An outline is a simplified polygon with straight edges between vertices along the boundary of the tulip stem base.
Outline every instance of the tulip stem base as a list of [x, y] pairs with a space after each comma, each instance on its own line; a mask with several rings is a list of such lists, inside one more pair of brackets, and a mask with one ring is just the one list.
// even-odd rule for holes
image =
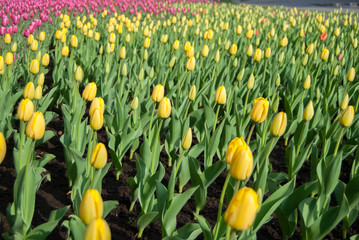
[[339, 145], [341, 141], [341, 140], [344, 130], [343, 126], [342, 128], [338, 139], [334, 152], [334, 158], [337, 154], [337, 150], [338, 152]]
[[177, 165], [176, 163], [176, 167], [175, 178], [177, 176], [179, 169], [180, 166], [185, 152], [185, 151], [182, 147], [182, 149], [178, 163]]
[[249, 132], [246, 143], [247, 143], [248, 147], [251, 139], [251, 138], [255, 125], [254, 123], [253, 123]]
[[[220, 223], [220, 219], [222, 215], [222, 209], [225, 195], [229, 180], [231, 175], [230, 175], [229, 171], [228, 171], [224, 184], [222, 190], [219, 203], [218, 210], [216, 225]], [[214, 239], [217, 239], [218, 233], [218, 229], [217, 227], [214, 237]]]
[[220, 107], [220, 105], [218, 104], [216, 112], [214, 124], [213, 128], [213, 132], [211, 133], [214, 133], [216, 128], [217, 121]]
[[148, 133], [149, 139], [150, 140], [151, 131], [153, 119], [154, 112], [156, 107], [156, 103], [154, 103], [154, 104], [151, 116], [150, 122], [149, 129]]
[[155, 168], [154, 164], [155, 160], [155, 156], [157, 145], [158, 140], [162, 125], [164, 120], [162, 119], [161, 118], [160, 122], [155, 138], [155, 143], [153, 149], [151, 163], [151, 172], [150, 170], [151, 176], [153, 175], [155, 170], [154, 168]]

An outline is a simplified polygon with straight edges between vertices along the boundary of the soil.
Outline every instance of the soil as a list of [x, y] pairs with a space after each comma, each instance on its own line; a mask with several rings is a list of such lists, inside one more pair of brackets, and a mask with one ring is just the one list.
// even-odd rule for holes
[[[48, 153], [54, 154], [56, 158], [49, 162], [45, 167], [51, 176], [51, 181], [45, 180], [37, 193], [35, 214], [33, 220], [33, 227], [46, 222], [51, 211], [71, 204], [69, 193], [68, 178], [67, 179], [62, 145], [59, 140], [63, 130], [63, 122], [61, 118], [61, 111], [58, 107], [52, 110], [60, 115], [48, 125], [47, 129], [55, 131], [58, 135], [41, 146], [36, 150], [38, 156]], [[103, 182], [103, 187], [102, 196], [104, 200], [119, 200], [119, 205], [109, 215], [106, 219], [111, 229], [112, 235], [112, 239], [137, 239], [137, 220], [141, 211], [138, 202], [130, 213], [129, 209], [131, 202], [130, 190], [127, 182], [129, 177], [135, 176], [136, 172], [136, 164], [134, 159], [129, 159], [129, 151], [123, 159], [123, 172], [117, 182], [115, 168], [111, 167]], [[6, 220], [6, 209], [8, 204], [13, 201], [13, 186], [16, 176], [12, 157], [13, 139], [10, 138], [6, 158], [0, 166], [0, 233], [8, 231], [9, 227]], [[219, 199], [225, 178], [225, 172], [223, 172], [209, 188], [206, 207], [199, 213], [206, 218], [213, 228], [216, 221]], [[281, 139], [275, 147], [270, 157], [270, 161], [274, 172], [286, 172], [286, 168], [284, 155], [285, 151], [284, 141]], [[272, 220], [263, 226], [257, 234], [257, 239], [282, 239], [279, 223], [274, 214]], [[177, 229], [189, 222], [196, 222], [193, 218], [193, 214], [195, 210], [195, 205], [193, 196], [177, 216]], [[143, 234], [143, 239], [161, 239], [161, 226], [158, 220], [146, 228]], [[297, 186], [309, 181], [310, 179], [310, 163], [305, 163], [298, 175], [297, 182]], [[66, 239], [67, 235], [67, 231], [60, 223], [54, 230], [48, 238], [57, 240]], [[342, 234], [341, 223], [324, 239], [342, 239]], [[350, 174], [350, 166], [345, 160], [343, 163], [341, 180], [347, 182]], [[359, 233], [359, 219], [357, 219], [348, 232], [348, 237]], [[301, 239], [300, 230], [298, 226], [292, 239]], [[103, 130], [98, 136], [101, 141], [106, 143], [106, 134]], [[166, 167], [166, 174], [164, 180], [165, 185], [168, 181], [171, 168]], [[165, 167], [167, 166], [166, 154], [161, 154], [161, 161]], [[64, 219], [68, 218], [72, 213], [71, 207]], [[199, 235], [198, 239], [203, 239], [203, 235]]]

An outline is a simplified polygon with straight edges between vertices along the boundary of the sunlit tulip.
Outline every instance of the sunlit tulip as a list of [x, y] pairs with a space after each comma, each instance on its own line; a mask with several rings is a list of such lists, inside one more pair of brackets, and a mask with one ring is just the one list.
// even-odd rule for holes
[[82, 81], [84, 76], [83, 70], [82, 70], [81, 66], [78, 66], [75, 71], [74, 78], [76, 81]]
[[283, 47], [284, 47], [288, 45], [288, 38], [285, 36], [280, 42], [280, 46]]
[[256, 50], [253, 56], [253, 60], [257, 62], [259, 62], [261, 60], [262, 56], [262, 54], [261, 49], [256, 49]]
[[279, 112], [274, 118], [271, 125], [270, 129], [270, 133], [274, 136], [279, 137], [283, 135], [286, 129], [287, 123], [287, 116], [285, 112]]
[[265, 58], [268, 58], [266, 59], [270, 58], [271, 54], [271, 48], [268, 47], [266, 50], [265, 54]]
[[228, 207], [224, 217], [226, 223], [233, 228], [237, 230], [246, 230], [250, 228], [255, 220], [256, 214], [259, 208], [258, 199], [257, 193], [253, 189], [246, 187], [244, 187], [237, 192], [233, 197]]
[[310, 100], [304, 110], [303, 114], [303, 118], [305, 121], [309, 121], [313, 118], [314, 114], [314, 110], [312, 101]]
[[26, 133], [28, 137], [34, 139], [34, 140], [38, 140], [42, 138], [45, 132], [45, 121], [44, 117], [42, 113], [38, 111], [34, 113], [29, 121], [28, 121], [26, 129]]
[[78, 45], [78, 37], [77, 39], [76, 35], [72, 35], [70, 41], [71, 46], [74, 48], [76, 48]]
[[38, 41], [37, 40], [33, 40], [30, 46], [30, 48], [32, 51], [36, 51], [38, 48]]
[[234, 43], [233, 43], [230, 48], [229, 50], [229, 54], [234, 55], [236, 54], [238, 48], [236, 44]]
[[83, 91], [82, 96], [86, 101], [92, 101], [96, 96], [97, 91], [97, 87], [95, 83], [93, 82], [92, 82], [88, 84]]
[[94, 130], [100, 130], [102, 128], [103, 124], [103, 114], [102, 109], [98, 108], [96, 108], [90, 116], [90, 125], [93, 129]]
[[152, 95], [152, 100], [155, 102], [161, 102], [164, 96], [164, 86], [163, 86], [160, 84], [158, 84], [158, 86], [157, 84], [153, 90]]
[[5, 45], [6, 44], [10, 44], [11, 42], [11, 35], [7, 33], [6, 35], [5, 33], [4, 40]]
[[311, 54], [313, 53], [314, 49], [314, 44], [312, 43], [307, 47], [306, 52], [306, 53], [310, 55]]
[[247, 49], [246, 54], [248, 56], [252, 56], [253, 52], [253, 48], [252, 44], [250, 44]]
[[13, 52], [13, 53], [17, 51], [17, 44], [18, 43], [14, 42], [11, 47], [11, 52]]
[[158, 110], [158, 117], [163, 118], [164, 118], [164, 119], [169, 117], [171, 113], [171, 103], [169, 99], [165, 97], [164, 97], [160, 103]]
[[151, 43], [150, 38], [147, 37], [144, 42], [143, 45], [144, 48], [148, 49], [150, 45], [150, 41]]
[[173, 51], [174, 50], [177, 50], [179, 47], [179, 40], [175, 40], [175, 41], [172, 46]]
[[105, 104], [103, 99], [101, 97], [97, 97], [93, 99], [90, 106], [89, 113], [90, 116], [93, 115], [96, 109], [100, 109], [103, 114], [105, 109]]
[[194, 101], [194, 100], [196, 96], [196, 87], [194, 84], [191, 88], [188, 96], [189, 100]]
[[107, 151], [105, 145], [102, 143], [98, 143], [93, 150], [91, 156], [90, 162], [93, 167], [97, 169], [101, 169], [102, 168], [106, 165], [107, 161]]
[[193, 71], [195, 67], [196, 60], [194, 56], [193, 56], [189, 58], [186, 63], [186, 69], [189, 71]]
[[340, 105], [341, 110], [343, 110], [347, 108], [349, 101], [349, 96], [347, 93], [343, 98], [343, 99]]
[[181, 145], [183, 149], [187, 150], [191, 147], [192, 141], [192, 129], [190, 128], [189, 127], [185, 134], [182, 140]]
[[6, 140], [2, 132], [0, 132], [0, 164], [2, 163], [5, 157], [7, 149], [6, 142]]
[[42, 86], [40, 85], [38, 85], [35, 90], [35, 92], [34, 99], [39, 100], [42, 96]]
[[109, 227], [106, 221], [100, 217], [98, 217], [90, 222], [87, 227], [86, 230], [84, 237], [84, 240], [111, 240], [111, 232]]
[[303, 88], [306, 90], [308, 90], [310, 87], [311, 83], [311, 79], [310, 75], [308, 75], [305, 80], [303, 84]]
[[225, 157], [225, 161], [229, 164], [231, 164], [234, 154], [238, 148], [239, 147], [245, 145], [246, 143], [243, 138], [243, 137], [240, 138], [236, 137], [230, 142], [227, 148], [226, 154]]
[[27, 98], [20, 101], [17, 112], [17, 117], [18, 115], [19, 120], [25, 121], [29, 121], [31, 118], [34, 112], [34, 107], [33, 102], [29, 99]]
[[126, 50], [125, 46], [122, 46], [120, 52], [120, 58], [123, 59], [126, 57]]
[[67, 57], [69, 54], [69, 50], [68, 46], [65, 45], [65, 47], [64, 45], [61, 51], [61, 55], [65, 57]]
[[41, 33], [40, 31], [39, 37], [39, 41], [43, 42], [44, 40], [45, 42], [45, 36], [46, 36], [44, 31], [42, 31]]
[[5, 56], [5, 64], [8, 65], [12, 65], [13, 63], [13, 54], [10, 52], [8, 52]]
[[89, 224], [92, 220], [102, 217], [103, 211], [103, 201], [100, 194], [99, 193], [96, 189], [91, 189], [87, 190], [82, 199], [80, 206], [80, 214], [79, 214], [81, 219], [85, 224]]
[[220, 86], [217, 90], [215, 94], [215, 102], [218, 104], [225, 104], [226, 102], [226, 90], [224, 86]]
[[253, 169], [253, 157], [252, 152], [248, 145], [245, 143], [240, 143], [237, 148], [231, 160], [230, 167], [229, 171], [232, 177], [239, 180], [244, 180], [250, 177], [251, 174]]
[[327, 61], [327, 60], [329, 56], [329, 51], [326, 47], [324, 50], [323, 48], [321, 55], [320, 56], [321, 60], [326, 61]]
[[45, 53], [42, 58], [41, 63], [42, 65], [46, 67], [47, 66], [48, 66], [50, 61], [50, 57], [49, 54]]
[[355, 76], [355, 69], [353, 66], [349, 71], [347, 75], [347, 79], [350, 83], [351, 82], [354, 80]]
[[349, 127], [352, 123], [354, 116], [354, 109], [352, 105], [351, 105], [347, 107], [342, 113], [339, 120], [340, 124], [344, 127]]
[[266, 118], [268, 113], [269, 103], [267, 99], [263, 98], [258, 98], [254, 100], [254, 104], [252, 109], [250, 113], [250, 116], [253, 121], [259, 123], [263, 122]]

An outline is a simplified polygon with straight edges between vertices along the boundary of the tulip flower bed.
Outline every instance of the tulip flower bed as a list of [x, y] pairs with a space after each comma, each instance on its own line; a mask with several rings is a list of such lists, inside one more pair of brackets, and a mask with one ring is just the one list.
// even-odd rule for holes
[[231, 5], [214, 2], [193, 0], [182, 1], [128, 0], [106, 1], [0, 1], [0, 36], [0, 188], [1, 238], [6, 239], [178, 239], [359, 239], [359, 154], [357, 150], [359, 139], [359, 96], [356, 72], [359, 66], [358, 35], [358, 15], [335, 12], [325, 13], [241, 5]]

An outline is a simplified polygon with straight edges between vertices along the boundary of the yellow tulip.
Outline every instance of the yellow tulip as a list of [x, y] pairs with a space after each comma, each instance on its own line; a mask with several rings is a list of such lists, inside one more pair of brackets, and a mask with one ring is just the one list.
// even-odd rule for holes
[[100, 108], [96, 108], [90, 116], [90, 125], [94, 130], [98, 130], [102, 128], [103, 124], [103, 113], [101, 109]]
[[144, 42], [143, 45], [144, 48], [148, 49], [150, 45], [150, 38], [147, 37]]
[[30, 46], [30, 48], [32, 51], [36, 51], [38, 48], [38, 41], [37, 40], [33, 40]]
[[244, 187], [237, 192], [232, 199], [228, 207], [224, 217], [226, 223], [233, 228], [237, 230], [245, 230], [249, 229], [252, 225], [256, 216], [256, 214], [259, 208], [258, 199], [257, 193], [253, 189], [246, 187]]
[[13, 52], [16, 52], [17, 50], [17, 44], [18, 43], [14, 42], [11, 48], [12, 53]]
[[192, 132], [191, 128], [188, 128], [188, 129], [185, 134], [182, 140], [181, 145], [183, 149], [187, 150], [191, 147], [192, 141]]
[[248, 56], [252, 56], [253, 52], [253, 48], [252, 44], [250, 44], [247, 49], [246, 54]]
[[188, 58], [195, 56], [194, 55], [194, 47], [193, 46], [189, 46], [189, 47], [186, 52], [187, 59]]
[[340, 33], [340, 29], [338, 28], [337, 27], [334, 31], [334, 35], [337, 37], [338, 37]]
[[10, 44], [11, 42], [11, 35], [7, 33], [6, 35], [5, 33], [4, 40], [5, 45], [6, 44]]
[[249, 29], [246, 34], [246, 38], [249, 39], [251, 39], [253, 35], [253, 29]]
[[190, 46], [190, 42], [188, 41], [187, 41], [184, 46], [184, 50], [187, 51]]
[[73, 48], [76, 48], [78, 45], [78, 37], [77, 39], [76, 35], [72, 35], [70, 39], [70, 43]]
[[307, 47], [306, 52], [306, 53], [310, 55], [311, 54], [313, 53], [314, 49], [314, 44], [312, 43]]
[[111, 43], [115, 43], [116, 39], [116, 35], [113, 33], [111, 33], [109, 38], [109, 42]]
[[288, 45], [288, 39], [286, 36], [281, 40], [280, 45], [282, 47], [284, 47]]
[[268, 113], [269, 103], [267, 99], [263, 98], [258, 98], [254, 100], [254, 104], [252, 109], [250, 113], [250, 116], [253, 121], [259, 123], [263, 122], [266, 118]]
[[[169, 63], [169, 67], [172, 68], [173, 68], [174, 65], [176, 60], [176, 56], [173, 56], [170, 61]], [[143, 68], [142, 69], [143, 71]]]
[[230, 48], [229, 50], [229, 54], [234, 55], [236, 54], [238, 48], [236, 44], [234, 43], [233, 43]]
[[220, 86], [217, 90], [215, 94], [215, 102], [218, 104], [225, 104], [226, 102], [226, 90], [224, 86]]
[[155, 102], [161, 102], [164, 96], [164, 86], [163, 86], [160, 84], [158, 84], [158, 86], [157, 84], [153, 90], [152, 95], [152, 100]]
[[216, 52], [214, 59], [215, 62], [219, 62], [220, 58], [220, 55], [219, 48]]
[[25, 99], [26, 98], [27, 98], [31, 100], [34, 98], [35, 92], [35, 87], [33, 82], [29, 82], [25, 87], [23, 95]]
[[196, 87], [194, 84], [191, 88], [188, 96], [189, 100], [194, 101], [194, 100], [196, 96]]
[[314, 110], [312, 101], [310, 100], [304, 110], [303, 114], [303, 118], [305, 121], [309, 121], [313, 118], [314, 114]]
[[26, 131], [27, 136], [32, 139], [37, 140], [42, 138], [45, 132], [45, 121], [44, 117], [42, 113], [38, 111], [33, 114], [31, 118], [27, 124]]
[[4, 70], [4, 59], [0, 54], [0, 74], [3, 74]]
[[255, 80], [254, 77], [253, 73], [252, 73], [249, 78], [247, 84], [247, 88], [250, 89], [248, 90], [253, 89]]
[[17, 112], [17, 117], [18, 115], [19, 120], [24, 121], [29, 121], [31, 118], [34, 112], [34, 107], [33, 102], [29, 99], [27, 98], [20, 101]]
[[55, 34], [55, 38], [59, 40], [60, 39], [61, 39], [63, 33], [61, 32], [63, 31], [57, 30]]
[[253, 157], [252, 152], [248, 145], [242, 142], [243, 143], [238, 144], [238, 146], [232, 157], [230, 165], [230, 173], [232, 177], [237, 179], [240, 180], [244, 180], [250, 177], [251, 174], [253, 169]]
[[69, 54], [69, 50], [68, 46], [65, 45], [65, 47], [64, 45], [61, 51], [61, 55], [65, 57], [67, 57]]
[[230, 142], [227, 148], [227, 149], [225, 157], [225, 161], [229, 164], [231, 164], [234, 154], [238, 148], [239, 147], [246, 144], [242, 136], [241, 138], [236, 137]]
[[91, 221], [87, 227], [84, 238], [84, 240], [111, 240], [111, 232], [107, 222], [100, 217], [97, 218]]
[[306, 90], [308, 90], [310, 87], [311, 83], [311, 79], [310, 75], [308, 75], [305, 80], [303, 84], [303, 88]]
[[66, 36], [64, 32], [63, 35], [62, 35], [60, 40], [61, 42], [61, 43], [65, 44], [66, 42], [67, 37]]
[[236, 28], [236, 34], [241, 34], [242, 30], [242, 26], [240, 25], [239, 24]]
[[85, 88], [82, 94], [82, 97], [87, 101], [91, 101], [95, 98], [97, 91], [97, 87], [95, 83], [93, 82], [92, 82], [88, 84]]
[[340, 124], [344, 127], [349, 127], [352, 123], [354, 116], [354, 109], [352, 105], [351, 105], [347, 107], [342, 113], [339, 120]]
[[30, 34], [27, 39], [27, 44], [30, 45], [31, 45], [32, 41], [33, 43], [34, 37], [32, 34]]
[[82, 80], [84, 76], [83, 70], [82, 70], [81, 66], [78, 66], [75, 72], [74, 79], [77, 81], [82, 81]]
[[45, 53], [42, 58], [41, 63], [42, 65], [46, 67], [47, 66], [49, 65], [50, 60], [50, 56], [46, 53]]
[[163, 118], [168, 118], [170, 116], [171, 112], [171, 104], [170, 100], [166, 97], [164, 97], [160, 103], [158, 110], [158, 117]]
[[274, 136], [279, 137], [283, 135], [286, 129], [287, 123], [287, 116], [285, 112], [279, 112], [274, 118], [271, 125], [270, 129], [270, 133]]
[[98, 143], [93, 150], [91, 156], [90, 162], [93, 167], [97, 169], [101, 169], [102, 168], [106, 165], [107, 161], [107, 151], [105, 145], [102, 143]]
[[350, 95], [346, 94], [343, 99], [340, 105], [341, 110], [343, 110], [347, 108], [349, 101], [349, 96]]
[[193, 56], [189, 58], [186, 63], [186, 69], [189, 71], [193, 71], [195, 67], [196, 60], [194, 56]]
[[132, 110], [136, 110], [138, 107], [139, 102], [138, 97], [135, 97], [132, 101], [130, 106]]
[[0, 132], [0, 164], [2, 163], [5, 157], [7, 149], [6, 142], [6, 140], [2, 132]]
[[39, 41], [43, 42], [44, 40], [45, 42], [45, 33], [43, 30], [41, 33], [40, 31], [39, 37]]
[[253, 60], [257, 62], [259, 62], [261, 60], [262, 54], [261, 49], [256, 49], [256, 50], [253, 56]]
[[349, 71], [347, 75], [347, 79], [350, 83], [351, 82], [354, 80], [355, 76], [355, 69], [353, 66]]
[[271, 48], [268, 47], [266, 50], [265, 54], [265, 58], [268, 58], [266, 59], [270, 58], [271, 54]]
[[173, 50], [177, 50], [179, 47], [179, 40], [175, 40], [172, 46], [172, 48]]
[[327, 60], [329, 56], [329, 50], [326, 48], [322, 50], [321, 57], [320, 55], [321, 60], [326, 61], [327, 61]]
[[42, 86], [40, 85], [38, 85], [35, 90], [35, 92], [34, 99], [39, 100], [42, 96]]
[[12, 65], [13, 63], [13, 54], [10, 52], [8, 52], [5, 56], [5, 64], [8, 65]]
[[94, 219], [102, 217], [103, 213], [103, 201], [100, 194], [99, 193], [96, 189], [91, 189], [87, 190], [82, 199], [80, 206], [80, 214], [79, 214], [81, 219], [85, 224], [89, 224]]
[[94, 39], [95, 41], [99, 41], [100, 39], [100, 33], [99, 32], [95, 32]]
[[126, 57], [126, 50], [125, 46], [122, 46], [120, 52], [120, 58], [123, 59]]
[[101, 109], [101, 112], [104, 113], [105, 108], [105, 104], [103, 99], [101, 97], [97, 97], [96, 99], [95, 97], [91, 103], [89, 113], [90, 116], [93, 115], [96, 109]]
[[44, 83], [45, 78], [44, 73], [41, 73], [39, 76], [38, 81], [37, 79], [37, 84], [42, 86]]

